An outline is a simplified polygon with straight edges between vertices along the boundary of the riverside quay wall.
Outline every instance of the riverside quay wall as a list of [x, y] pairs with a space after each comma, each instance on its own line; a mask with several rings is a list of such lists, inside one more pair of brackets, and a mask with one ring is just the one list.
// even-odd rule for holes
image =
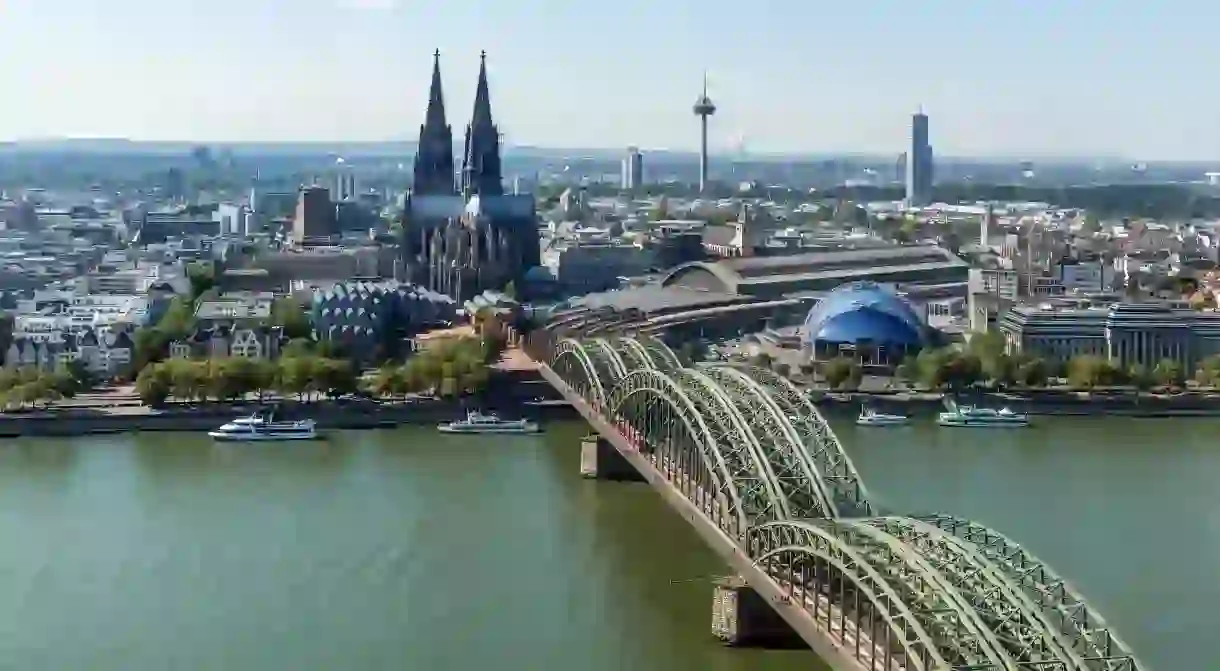
[[[325, 401], [306, 403], [277, 401], [277, 416], [286, 419], [314, 419], [320, 429], [363, 429], [390, 428], [402, 425], [433, 425], [461, 418], [470, 409], [490, 410], [507, 417], [522, 417], [542, 421], [574, 418], [578, 416], [568, 403], [553, 401], [538, 401], [509, 397], [495, 397], [480, 401], [422, 398], [400, 403]], [[156, 410], [141, 407], [114, 409], [78, 408], [26, 413], [7, 413], [0, 415], [0, 437], [89, 435], [143, 431], [210, 431], [234, 417], [251, 414], [266, 404], [249, 403], [213, 403]]]

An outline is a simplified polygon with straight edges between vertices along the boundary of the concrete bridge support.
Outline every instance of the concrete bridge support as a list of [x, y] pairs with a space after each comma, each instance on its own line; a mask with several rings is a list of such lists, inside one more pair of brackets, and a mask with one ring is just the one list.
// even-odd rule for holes
[[644, 478], [634, 467], [609, 441], [595, 434], [591, 434], [582, 439], [581, 445], [580, 469], [582, 477], [590, 479], [617, 481], [644, 481]]
[[743, 646], [777, 648], [797, 648], [808, 647], [800, 637], [768, 603], [741, 576], [729, 576], [716, 579], [714, 586], [711, 629], [714, 636], [731, 646]]

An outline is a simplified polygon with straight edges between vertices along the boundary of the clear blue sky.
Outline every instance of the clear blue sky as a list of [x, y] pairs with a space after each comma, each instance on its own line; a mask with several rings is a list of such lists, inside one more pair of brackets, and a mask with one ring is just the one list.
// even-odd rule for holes
[[441, 48], [450, 121], [459, 129], [470, 112], [479, 49], [488, 50], [494, 111], [510, 143], [560, 147], [695, 147], [698, 133], [690, 110], [705, 68], [720, 112], [713, 120], [712, 144], [725, 149], [743, 137], [750, 151], [901, 152], [910, 113], [922, 104], [931, 117], [933, 144], [941, 155], [1097, 155], [1220, 160], [1220, 43], [1215, 34], [1220, 5], [1202, 0], [922, 0], [753, 0], [447, 0], [0, 0], [0, 138], [75, 136], [189, 140], [413, 140], [422, 118], [432, 51]]

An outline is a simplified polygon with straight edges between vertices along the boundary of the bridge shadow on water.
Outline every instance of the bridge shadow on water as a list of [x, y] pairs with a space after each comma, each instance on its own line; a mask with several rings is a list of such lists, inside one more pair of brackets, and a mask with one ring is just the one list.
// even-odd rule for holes
[[629, 668], [633, 670], [716, 671], [826, 671], [830, 669], [806, 647], [788, 650], [769, 650], [726, 647], [710, 633], [714, 579], [732, 571], [707, 547], [686, 522], [661, 499], [653, 488], [642, 482], [609, 482], [584, 479], [580, 475], [580, 441], [589, 428], [581, 421], [547, 424], [545, 462], [562, 488], [571, 507], [562, 513], [568, 518], [562, 526], [580, 530], [591, 580], [602, 582], [606, 591], [615, 595], [616, 604], [588, 605], [592, 608], [602, 607], [606, 626], [617, 628], [623, 639], [630, 641], [611, 668]]

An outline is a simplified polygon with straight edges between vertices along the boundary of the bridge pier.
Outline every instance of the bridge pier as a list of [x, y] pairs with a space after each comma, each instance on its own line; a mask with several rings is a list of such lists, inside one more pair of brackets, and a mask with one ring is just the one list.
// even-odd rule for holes
[[580, 469], [582, 477], [590, 479], [617, 481], [644, 481], [643, 477], [625, 457], [607, 440], [595, 434], [591, 434], [582, 439], [581, 445]]
[[779, 614], [741, 577], [734, 575], [716, 579], [714, 585], [711, 629], [714, 636], [731, 646], [781, 648], [802, 648], [808, 646]]

